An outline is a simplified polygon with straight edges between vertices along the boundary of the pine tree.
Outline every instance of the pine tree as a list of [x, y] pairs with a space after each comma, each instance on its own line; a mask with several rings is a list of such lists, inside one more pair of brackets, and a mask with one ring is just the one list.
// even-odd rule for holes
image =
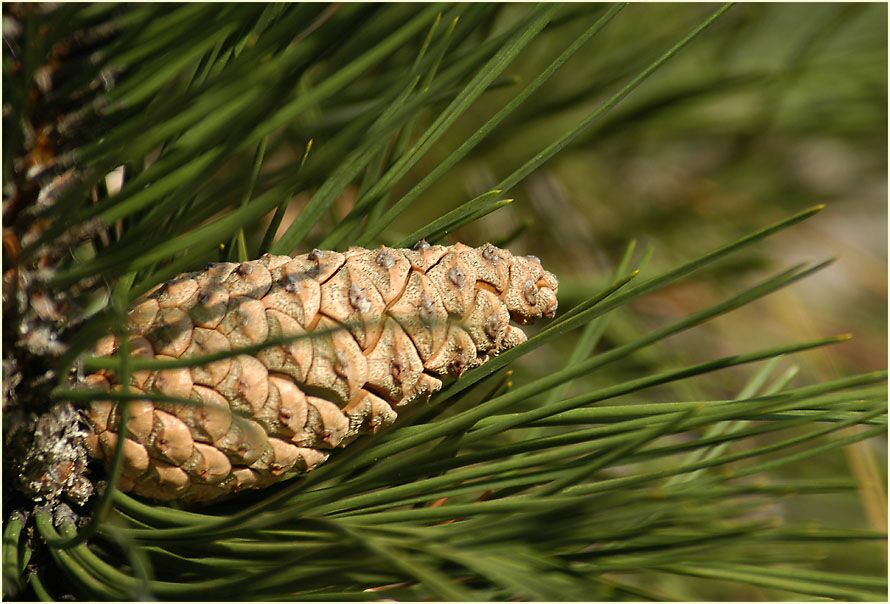
[[[557, 294], [546, 247], [509, 255], [521, 233], [497, 232], [493, 241], [454, 238], [510, 204], [520, 184], [557, 155], [584, 138], [664, 65], [716, 31], [729, 7], [708, 7], [652, 57], [622, 63], [608, 89], [581, 90], [581, 116], [455, 208], [420, 201], [505, 132], [519, 132], [553, 101], [543, 94], [581, 49], [601, 43], [624, 16], [624, 5], [372, 4], [10, 4], [4, 5], [4, 521], [3, 576], [6, 597], [103, 599], [534, 600], [697, 599], [697, 577], [801, 598], [882, 599], [887, 581], [870, 573], [813, 568], [812, 543], [860, 548], [886, 539], [884, 531], [799, 526], [769, 512], [768, 504], [783, 495], [848, 493], [857, 485], [846, 478], [786, 479], [777, 469], [886, 434], [886, 372], [862, 372], [794, 387], [785, 356], [848, 340], [831, 335], [676, 367], [658, 355], [658, 343], [809, 277], [829, 263], [793, 265], [683, 318], [617, 343], [603, 341], [617, 313], [634, 313], [629, 304], [750, 250], [818, 213], [822, 206], [792, 214], [662, 271], [646, 268], [650, 254], [627, 244], [611, 275], [560, 296], [556, 317], [526, 331], [508, 323], [555, 314]], [[308, 317], [305, 302], [274, 314], [262, 302], [276, 284], [286, 288], [291, 264], [322, 273], [320, 254], [339, 259], [322, 280], [343, 306]], [[746, 368], [749, 380], [732, 399], [682, 396], [684, 380], [734, 367]], [[398, 272], [397, 262], [423, 268], [392, 284], [392, 296], [350, 271], [360, 261]], [[401, 336], [423, 366], [399, 366], [400, 384], [369, 373], [376, 343], [391, 370]], [[452, 141], [458, 121], [473, 116], [486, 97], [506, 98], [465, 137]], [[547, 45], [557, 47], [524, 83], [507, 70]], [[203, 283], [215, 282], [228, 298], [219, 320], [194, 317], [214, 295]], [[243, 387], [217, 378], [237, 365], [239, 378], [255, 368], [266, 376]], [[159, 431], [177, 429], [192, 447], [179, 459]], [[211, 399], [227, 404], [227, 430], [214, 436]], [[676, 387], [672, 401], [629, 398], [657, 387]], [[286, 397], [301, 420], [295, 429], [278, 420]], [[177, 371], [190, 375], [189, 389], [180, 393], [163, 380]], [[216, 473], [225, 489], [203, 491], [192, 484]], [[495, 257], [512, 268], [505, 275], [479, 273]], [[619, 362], [648, 351], [656, 362], [629, 368]], [[255, 425], [259, 444], [227, 437]], [[313, 376], [307, 355], [328, 363]], [[266, 315], [252, 332], [255, 305]]]

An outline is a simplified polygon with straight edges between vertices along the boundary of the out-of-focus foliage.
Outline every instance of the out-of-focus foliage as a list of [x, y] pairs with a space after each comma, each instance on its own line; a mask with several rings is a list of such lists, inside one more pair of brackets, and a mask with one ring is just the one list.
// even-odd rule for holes
[[[482, 222], [477, 232], [508, 232], [532, 219], [532, 225], [518, 241], [530, 250], [547, 248], [565, 263], [564, 296], [578, 295], [585, 278], [601, 275], [630, 235], [657, 246], [652, 266], [660, 266], [785, 214], [824, 202], [827, 212], [792, 235], [759, 248], [757, 257], [731, 264], [681, 288], [674, 288], [641, 310], [655, 318], [688, 310], [725, 283], [735, 283], [776, 256], [812, 257], [815, 252], [839, 258], [835, 265], [793, 292], [776, 297], [762, 329], [746, 329], [737, 335], [757, 338], [769, 333], [806, 333], [816, 326], [854, 332], [857, 341], [832, 355], [839, 369], [886, 367], [887, 59], [886, 6], [874, 4], [739, 4], [726, 14], [708, 35], [675, 58], [575, 144], [534, 175], [515, 196], [519, 201]], [[596, 42], [578, 53], [552, 81], [511, 119], [511, 124], [462, 165], [457, 177], [435, 187], [420, 221], [441, 207], [491, 186], [504, 171], [521, 163], [527, 149], [537, 149], [586, 113], [614, 87], [651, 58], [665, 42], [707, 10], [703, 5], [633, 5]], [[557, 51], [559, 34], [547, 35], [516, 71], [525, 78]], [[473, 115], [481, 121], [511, 94], [505, 90], [480, 103]], [[737, 316], [744, 326], [764, 320], [762, 311]], [[472, 122], [450, 133], [456, 142], [473, 130]], [[434, 166], [443, 151], [418, 166], [418, 175]], [[723, 329], [704, 336], [717, 347], [727, 331]]]

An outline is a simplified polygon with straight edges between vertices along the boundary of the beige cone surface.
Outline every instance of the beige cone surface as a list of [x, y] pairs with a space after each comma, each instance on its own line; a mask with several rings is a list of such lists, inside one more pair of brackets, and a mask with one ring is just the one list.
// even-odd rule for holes
[[[204, 271], [182, 274], [139, 299], [130, 311], [130, 351], [137, 358], [174, 359], [201, 356], [263, 343], [274, 337], [318, 333], [286, 344], [189, 368], [133, 372], [130, 390], [191, 399], [194, 404], [131, 401], [120, 489], [154, 499], [208, 502], [244, 489], [264, 487], [292, 474], [309, 471], [326, 460], [331, 449], [344, 446], [359, 435], [372, 433], [395, 422], [396, 408], [439, 389], [442, 384], [434, 375], [458, 375], [526, 339], [524, 332], [513, 324], [555, 315], [557, 280], [534, 256], [521, 257], [487, 244], [475, 249], [461, 244], [446, 247], [422, 245], [415, 249], [350, 249], [344, 253], [317, 250], [297, 257], [267, 255], [253, 262], [211, 264]], [[118, 408], [112, 401], [93, 402], [87, 416], [94, 432], [87, 440], [93, 456], [109, 461], [117, 443]], [[88, 387], [119, 390], [110, 372], [85, 376]], [[98, 343], [96, 354], [109, 355], [116, 351], [116, 340], [110, 335]]]

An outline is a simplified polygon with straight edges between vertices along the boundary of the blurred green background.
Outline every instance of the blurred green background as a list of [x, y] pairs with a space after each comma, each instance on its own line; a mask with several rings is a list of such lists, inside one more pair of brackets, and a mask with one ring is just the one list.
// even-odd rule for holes
[[[718, 275], [709, 274], [648, 301], [637, 310], [657, 321], [681, 315], [719, 295], [721, 282], [738, 283], [754, 271], [783, 262], [837, 256], [835, 265], [807, 282], [712, 327], [704, 340], [700, 333], [695, 342], [719, 347], [823, 333], [854, 332], [856, 341], [830, 353], [839, 367], [818, 367], [821, 372], [886, 368], [887, 154], [887, 6], [875, 4], [739, 4], [596, 125], [582, 140], [547, 164], [514, 193], [517, 201], [453, 239], [502, 238], [528, 221], [531, 226], [512, 244], [545, 257], [562, 278], [562, 299], [570, 305], [593, 280], [602, 279], [630, 237], [655, 246], [651, 270], [667, 266], [786, 215], [824, 202], [823, 214], [790, 234], [768, 242], [748, 264], [725, 265]], [[419, 205], [415, 224], [420, 225], [442, 210], [488, 189], [502, 176], [577, 122], [615, 89], [713, 8], [708, 5], [634, 4], [558, 73], [551, 86], [536, 95], [517, 115]], [[435, 149], [416, 172], [421, 176], [512, 95], [511, 89], [487, 97], [436, 157]], [[510, 70], [521, 78], [540, 70], [559, 50], [559, 42], [578, 33], [567, 29], [545, 37]]]

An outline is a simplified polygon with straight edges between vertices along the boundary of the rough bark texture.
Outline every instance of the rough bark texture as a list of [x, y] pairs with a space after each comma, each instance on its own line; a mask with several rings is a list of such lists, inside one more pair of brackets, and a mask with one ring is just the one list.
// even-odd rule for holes
[[[442, 387], [435, 375], [456, 375], [525, 340], [525, 334], [509, 320], [521, 323], [555, 314], [557, 281], [534, 256], [518, 257], [489, 244], [479, 247], [419, 245], [415, 250], [353, 248], [344, 253], [317, 250], [295, 258], [267, 255], [255, 262], [210, 264], [204, 271], [181, 275], [139, 299], [130, 312], [130, 347], [132, 356], [162, 359], [193, 357], [264, 343], [274, 336], [312, 335], [258, 351], [187, 368], [134, 372], [130, 389], [190, 399], [194, 404], [131, 401], [120, 488], [146, 497], [206, 503], [246, 488], [261, 488], [294, 473], [309, 471], [326, 460], [330, 450], [393, 423], [397, 408]], [[109, 401], [93, 403], [88, 415], [94, 432], [86, 439], [93, 456], [109, 461], [117, 441], [118, 405]], [[120, 390], [111, 373], [95, 373], [84, 379], [92, 387]], [[100, 342], [96, 354], [111, 355], [117, 348], [111, 335]]]
[[4, 510], [19, 508], [25, 515], [33, 504], [66, 500], [78, 506], [86, 502], [95, 490], [87, 475], [88, 454], [82, 442], [78, 411], [67, 402], [53, 403], [49, 392], [61, 382], [75, 383], [75, 375], [58, 376], [56, 371], [71, 335], [77, 331], [83, 319], [82, 302], [104, 284], [94, 276], [64, 289], [49, 284], [57, 268], [80, 244], [94, 238], [109, 241], [109, 229], [98, 220], [65, 224], [52, 236], [46, 235], [61, 211], [57, 206], [61, 198], [79, 191], [86, 198], [99, 192], [85, 184], [81, 167], [74, 164], [72, 151], [87, 141], [101, 139], [107, 126], [100, 111], [105, 93], [114, 85], [114, 74], [96, 67], [106, 62], [119, 30], [113, 21], [97, 21], [72, 31], [63, 14], [72, 10], [61, 3], [5, 3], [3, 9], [3, 41], [7, 51], [4, 61], [3, 148], [5, 162], [2, 193], [3, 259], [2, 286], [2, 390], [4, 463], [3, 484]]

